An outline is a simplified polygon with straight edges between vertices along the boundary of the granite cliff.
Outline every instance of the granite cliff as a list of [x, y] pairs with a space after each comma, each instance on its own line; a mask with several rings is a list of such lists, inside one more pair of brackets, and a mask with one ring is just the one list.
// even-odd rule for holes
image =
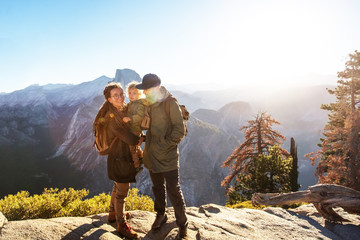
[[[272, 239], [327, 239], [338, 240], [345, 239], [351, 240], [360, 238], [360, 216], [348, 214], [339, 209], [336, 210], [351, 221], [344, 224], [335, 224], [326, 222], [319, 215], [313, 205], [304, 205], [298, 208], [290, 210], [273, 207], [266, 208], [262, 210], [246, 209], [232, 209], [213, 204], [208, 204], [198, 207], [188, 207], [186, 211], [189, 221], [189, 239], [206, 240], [211, 240]], [[0, 212], [0, 239], [22, 239], [55, 240], [59, 239], [68, 240], [84, 239], [93, 240], [111, 240], [122, 239], [116, 232], [114, 226], [107, 224], [107, 213], [84, 217], [67, 217], [48, 219], [38, 219], [18, 221], [8, 221]], [[171, 240], [176, 238], [177, 230], [173, 209], [168, 207], [169, 220], [158, 233], [151, 233], [151, 225], [155, 217], [154, 213], [142, 211], [130, 211], [131, 217], [129, 221], [132, 228], [140, 234], [141, 239]]]

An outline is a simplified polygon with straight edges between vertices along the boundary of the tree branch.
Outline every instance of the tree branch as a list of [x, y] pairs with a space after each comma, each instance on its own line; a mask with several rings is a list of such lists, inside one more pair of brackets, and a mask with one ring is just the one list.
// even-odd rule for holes
[[297, 203], [302, 202], [313, 203], [315, 207], [322, 216], [327, 220], [333, 222], [342, 222], [349, 221], [342, 217], [333, 210], [334, 207], [340, 207], [349, 213], [356, 214], [360, 215], [360, 192], [347, 187], [342, 186], [333, 184], [317, 184], [319, 185], [310, 186], [308, 190], [283, 194], [271, 193], [266, 194], [256, 193], [252, 195], [252, 201], [255, 206], [260, 204], [267, 205], [281, 205]]

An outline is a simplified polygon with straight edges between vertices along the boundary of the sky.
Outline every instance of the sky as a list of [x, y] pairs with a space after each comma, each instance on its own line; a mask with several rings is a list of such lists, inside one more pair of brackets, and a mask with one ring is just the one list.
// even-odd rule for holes
[[142, 76], [148, 73], [155, 73], [161, 78], [164, 85], [186, 85], [201, 89], [213, 89], [224, 88], [235, 85], [259, 87], [269, 89], [302, 84], [336, 84], [336, 72], [343, 70], [348, 54], [360, 49], [360, 1], [352, 0], [285, 0], [281, 1], [265, 0], [177, 0], [171, 1], [91, 0], [0, 0], [0, 92], [11, 92], [35, 84], [44, 85], [50, 83], [78, 84], [82, 82], [91, 81], [103, 75], [114, 78], [116, 69], [130, 68]]

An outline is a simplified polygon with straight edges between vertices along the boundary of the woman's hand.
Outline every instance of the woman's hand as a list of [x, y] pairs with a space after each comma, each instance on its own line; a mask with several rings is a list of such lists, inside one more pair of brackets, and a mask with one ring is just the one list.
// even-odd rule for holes
[[131, 121], [132, 120], [128, 117], [123, 117], [123, 122], [127, 123]]

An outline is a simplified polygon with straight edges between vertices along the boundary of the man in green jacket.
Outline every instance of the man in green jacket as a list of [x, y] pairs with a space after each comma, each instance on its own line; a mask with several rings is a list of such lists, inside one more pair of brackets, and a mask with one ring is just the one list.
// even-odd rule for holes
[[185, 212], [185, 202], [180, 188], [179, 177], [179, 156], [178, 145], [185, 134], [185, 128], [180, 108], [177, 102], [166, 89], [165, 87], [161, 86], [161, 80], [156, 74], [147, 74], [142, 78], [142, 83], [135, 87], [143, 90], [150, 108], [150, 126], [146, 133], [146, 138], [143, 159], [144, 164], [149, 170], [153, 185], [153, 193], [155, 197], [154, 207], [157, 214], [156, 218], [152, 226], [152, 231], [157, 231], [167, 221], [167, 217], [165, 213], [166, 203], [166, 193], [167, 193], [175, 211], [176, 222], [179, 227], [178, 239], [187, 239], [187, 218]]

